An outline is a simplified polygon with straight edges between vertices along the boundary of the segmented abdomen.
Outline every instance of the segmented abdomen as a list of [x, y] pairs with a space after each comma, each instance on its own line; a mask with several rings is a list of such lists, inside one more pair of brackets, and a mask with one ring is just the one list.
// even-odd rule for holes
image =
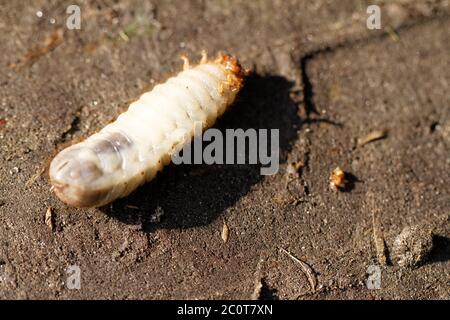
[[119, 116], [117, 120], [82, 142], [65, 149], [54, 158], [50, 166], [50, 179], [57, 196], [67, 204], [78, 207], [100, 206], [127, 195], [146, 181], [150, 181], [163, 166], [169, 164], [172, 153], [185, 144], [190, 142], [194, 134], [195, 123], [201, 122], [204, 129], [210, 127], [234, 100], [242, 82], [242, 71], [236, 59], [225, 55], [220, 55], [215, 61], [204, 61], [194, 68], [188, 68], [163, 84], [155, 86], [153, 90], [142, 95], [138, 101], [132, 103], [127, 111]]

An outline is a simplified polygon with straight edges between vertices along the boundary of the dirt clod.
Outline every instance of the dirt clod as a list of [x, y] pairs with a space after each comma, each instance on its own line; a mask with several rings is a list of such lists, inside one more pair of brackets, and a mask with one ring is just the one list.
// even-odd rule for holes
[[415, 267], [419, 266], [425, 262], [428, 255], [431, 251], [433, 246], [432, 235], [432, 230], [426, 226], [414, 225], [416, 226], [405, 227], [401, 233], [395, 238], [393, 249], [393, 257], [397, 264], [402, 267]]
[[346, 183], [345, 177], [345, 173], [340, 167], [336, 167], [332, 172], [329, 179], [330, 181], [330, 188], [335, 191], [336, 191], [345, 187], [345, 181]]

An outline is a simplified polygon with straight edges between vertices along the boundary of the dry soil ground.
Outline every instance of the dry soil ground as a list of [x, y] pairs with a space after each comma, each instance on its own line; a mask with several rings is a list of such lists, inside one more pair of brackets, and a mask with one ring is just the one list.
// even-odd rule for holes
[[[0, 1], [0, 231], [0, 298], [120, 298], [155, 299], [250, 298], [261, 282], [260, 299], [329, 299], [450, 298], [450, 16], [450, 1], [326, 1], [77, 1], [81, 8], [81, 30], [68, 30], [65, 25], [67, 2], [59, 1]], [[79, 210], [65, 206], [51, 192], [45, 172], [40, 174], [57, 148], [67, 142], [92, 134], [125, 110], [130, 101], [181, 69], [180, 53], [197, 57], [202, 48], [214, 53], [222, 49], [237, 56], [252, 73], [232, 110], [216, 126], [220, 128], [279, 128], [281, 133], [281, 165], [279, 174], [263, 178], [257, 166], [169, 166], [156, 180], [107, 208]], [[420, 265], [412, 268], [399, 266], [394, 250], [394, 239], [407, 225], [433, 229], [433, 244]], [[387, 265], [381, 267], [381, 289], [371, 290], [366, 287], [369, 266], [379, 265], [383, 255], [375, 249], [374, 227], [380, 244], [385, 241]], [[329, 187], [328, 177], [335, 166], [341, 166], [352, 178], [344, 192], [333, 192]], [[382, 8], [382, 31], [366, 29], [366, 7], [374, 2]], [[71, 291], [66, 286], [66, 267], [73, 265], [81, 267], [81, 289]], [[389, 131], [386, 138], [359, 147], [355, 140], [381, 128]], [[281, 247], [310, 266], [310, 276]], [[53, 209], [54, 231], [44, 221], [48, 207]], [[225, 244], [220, 236], [224, 222], [229, 226], [229, 239]], [[310, 287], [316, 278], [315, 291]]]

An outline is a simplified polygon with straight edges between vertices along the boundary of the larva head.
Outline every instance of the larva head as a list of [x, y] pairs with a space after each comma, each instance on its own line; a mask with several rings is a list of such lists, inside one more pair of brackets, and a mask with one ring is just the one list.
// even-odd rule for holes
[[68, 204], [75, 207], [90, 207], [102, 205], [108, 194], [109, 191], [101, 188], [100, 180], [103, 175], [102, 169], [99, 164], [99, 160], [95, 152], [85, 147], [81, 147], [75, 145], [60, 152], [51, 162], [49, 171], [50, 181], [54, 189], [55, 194], [63, 201]]
[[241, 89], [246, 72], [241, 66], [237, 59], [232, 56], [220, 53], [214, 62], [214, 63], [222, 65], [225, 69], [226, 74], [227, 78], [227, 85], [229, 85], [232, 91], [238, 91]]

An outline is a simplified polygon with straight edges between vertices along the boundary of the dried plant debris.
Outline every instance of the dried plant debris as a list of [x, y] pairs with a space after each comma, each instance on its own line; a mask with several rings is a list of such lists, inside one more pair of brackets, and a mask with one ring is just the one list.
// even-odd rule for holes
[[330, 183], [330, 188], [335, 191], [344, 189], [346, 184], [345, 174], [344, 170], [339, 167], [336, 167], [332, 172], [329, 179]]
[[401, 233], [395, 238], [392, 253], [393, 257], [397, 264], [401, 267], [413, 268], [419, 266], [424, 263], [432, 250], [433, 246], [433, 236], [432, 229], [429, 227], [421, 225], [411, 226], [405, 227]]
[[222, 240], [226, 243], [228, 241], [229, 235], [229, 228], [225, 221], [223, 221], [223, 225], [221, 235]]
[[307, 263], [302, 261], [296, 257], [294, 256], [288, 251], [280, 247], [280, 251], [284, 253], [289, 257], [296, 263], [299, 264], [299, 265], [306, 276], [309, 282], [311, 289], [313, 293], [316, 291], [317, 283], [317, 279], [316, 275], [313, 270]]
[[26, 66], [30, 66], [40, 58], [48, 53], [52, 51], [56, 48], [63, 42], [64, 38], [64, 28], [58, 28], [45, 36], [43, 40], [27, 51], [27, 52], [22, 58], [19, 63], [11, 65], [12, 68], [21, 68]]
[[381, 266], [385, 266], [389, 263], [388, 255], [388, 251], [385, 240], [383, 232], [383, 228], [381, 220], [382, 214], [382, 210], [379, 204], [380, 194], [369, 191], [366, 196], [367, 206], [371, 213], [372, 221], [372, 225], [373, 239], [375, 247], [377, 261]]
[[47, 167], [43, 166], [25, 183], [26, 188], [27, 187], [29, 187], [35, 183], [42, 175], [45, 172], [46, 168]]
[[386, 129], [383, 129], [379, 130], [375, 130], [366, 135], [366, 136], [358, 138], [357, 141], [357, 145], [359, 146], [363, 146], [371, 142], [386, 138], [388, 134], [388, 130]]
[[45, 224], [49, 227], [51, 231], [54, 231], [55, 229], [54, 218], [53, 211], [51, 207], [49, 207], [46, 212], [45, 215]]
[[388, 261], [387, 256], [386, 254], [387, 250], [383, 233], [382, 229], [381, 216], [381, 212], [378, 210], [373, 210], [372, 213], [373, 235], [376, 252], [377, 258], [378, 263], [382, 266], [386, 266]]

